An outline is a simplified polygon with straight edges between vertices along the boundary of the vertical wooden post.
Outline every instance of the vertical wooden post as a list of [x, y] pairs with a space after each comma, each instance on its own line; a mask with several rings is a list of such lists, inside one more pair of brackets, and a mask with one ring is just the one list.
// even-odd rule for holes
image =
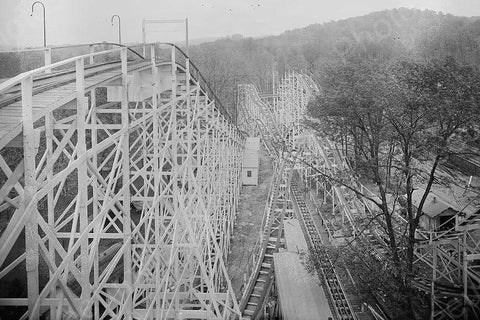
[[[129, 129], [129, 112], [128, 89], [127, 49], [125, 46], [121, 51], [122, 88], [121, 115], [122, 113], [122, 127], [124, 131], [122, 149], [122, 182], [123, 186], [130, 186], [130, 160]], [[123, 227], [124, 241], [126, 244], [124, 255], [124, 283], [126, 292], [132, 292], [133, 290], [132, 268], [131, 237], [131, 223], [130, 208], [131, 201], [130, 192], [130, 188], [125, 188], [123, 196]], [[126, 319], [132, 319], [133, 307], [132, 293], [126, 297], [125, 306], [125, 311]]]
[[462, 265], [463, 269], [463, 278], [462, 276], [463, 284], [463, 316], [464, 320], [468, 320], [468, 307], [469, 303], [468, 292], [468, 267], [469, 259], [468, 261], [467, 240], [467, 235], [468, 231], [464, 229], [463, 234], [463, 252], [462, 257], [463, 255], [463, 261]]
[[[430, 238], [430, 243], [433, 247], [433, 254], [432, 272], [431, 293], [431, 312], [430, 319], [433, 320], [435, 319], [434, 314], [435, 316], [435, 283], [437, 262], [437, 247], [435, 243], [432, 243], [432, 241]], [[429, 236], [432, 238], [432, 235]]]
[[[53, 116], [51, 111], [45, 115], [45, 133], [47, 160], [47, 166], [53, 166], [54, 162], [52, 158], [53, 154]], [[47, 195], [47, 204], [48, 224], [55, 235], [55, 217], [54, 212], [55, 208], [54, 199], [54, 190], [50, 189]], [[53, 244], [49, 240], [49, 255], [51, 260], [55, 262], [55, 250]], [[55, 320], [55, 307], [51, 305], [50, 310], [50, 318]], [[53, 170], [49, 170], [47, 174], [47, 180], [50, 181], [53, 177]], [[52, 298], [56, 296], [56, 289], [52, 287], [51, 294]], [[53, 274], [50, 269], [49, 275], [52, 276]]]
[[[44, 60], [45, 66], [50, 65], [52, 63], [51, 58], [51, 48], [45, 48], [44, 53]], [[49, 68], [50, 69], [46, 69], [45, 72], [46, 73], [48, 74], [51, 73], [51, 69]]]
[[[76, 88], [77, 110], [77, 144], [76, 146], [78, 158], [84, 157], [86, 153], [86, 108], [84, 70], [84, 60], [81, 58], [75, 61], [76, 69]], [[78, 195], [77, 196], [77, 209], [79, 212], [80, 230], [86, 229], [88, 225], [87, 194], [87, 163], [86, 159], [78, 165], [77, 174]], [[91, 293], [90, 286], [88, 257], [89, 253], [88, 248], [88, 237], [85, 237], [80, 246], [80, 260], [82, 275], [82, 279], [79, 281], [82, 289], [81, 298], [81, 304], [83, 308], [83, 316], [87, 318], [91, 318], [91, 311], [86, 309]]]
[[[150, 49], [150, 60], [152, 64], [152, 68], [156, 67], [155, 66], [155, 60], [156, 62], [155, 55], [155, 44], [151, 44]], [[153, 73], [153, 68], [152, 71]]]
[[[160, 91], [160, 85], [158, 75], [158, 69], [155, 62], [155, 48], [153, 44], [151, 48], [152, 88], [152, 108], [155, 112], [152, 118], [153, 126], [153, 162], [153, 166], [154, 201], [152, 201], [154, 220], [154, 241], [157, 246], [161, 243], [161, 231], [160, 227], [162, 223], [162, 218], [160, 214], [160, 206], [158, 197], [161, 187], [161, 183], [163, 176], [162, 169], [160, 165], [160, 148], [161, 150], [160, 133], [161, 130], [160, 125], [160, 116], [158, 112], [158, 99]], [[156, 259], [155, 276], [155, 282], [156, 288], [160, 288], [162, 275], [161, 274], [161, 259]], [[158, 319], [161, 315], [161, 302], [162, 295], [158, 294], [155, 301], [155, 317]], [[151, 176], [146, 175], [144, 179], [151, 179]], [[145, 162], [149, 161], [145, 154]], [[162, 253], [158, 253], [159, 256]]]
[[[90, 91], [91, 125], [92, 126], [91, 133], [91, 148], [94, 148], [97, 144], [98, 140], [97, 131], [97, 125], [96, 100], [96, 90], [95, 88]], [[92, 217], [95, 218], [98, 214], [99, 205], [99, 201], [98, 194], [99, 196], [98, 179], [94, 174], [92, 182], [93, 194]], [[98, 284], [100, 271], [99, 268], [99, 259], [95, 259], [93, 265], [93, 272], [94, 284]], [[93, 305], [94, 307], [94, 319], [100, 319], [100, 312], [99, 308], [100, 304], [97, 298]], [[93, 168], [94, 167], [96, 171], [98, 167], [98, 155], [94, 155], [92, 159]], [[95, 233], [99, 233], [103, 225], [100, 222], [95, 228]]]
[[[94, 49], [94, 45], [90, 44], [89, 47], [89, 53], [91, 54], [95, 52]], [[90, 56], [89, 59], [89, 64], [92, 65], [94, 64], [94, 56]]]
[[[180, 209], [180, 201], [178, 183], [178, 170], [179, 166], [178, 161], [178, 135], [177, 114], [178, 110], [177, 103], [177, 75], [176, 52], [176, 48], [172, 44], [171, 49], [171, 60], [172, 66], [171, 70], [172, 74], [172, 107], [171, 111], [172, 123], [172, 139], [171, 144], [172, 166], [172, 171], [171, 176], [173, 183], [172, 182], [173, 205], [173, 210], [177, 213]], [[175, 280], [179, 280], [179, 264], [178, 253], [175, 253], [172, 263], [174, 264], [174, 272]], [[179, 227], [178, 224], [179, 219], [176, 218], [173, 234], [174, 240]], [[178, 296], [175, 299], [175, 310], [179, 310], [179, 301]], [[176, 246], [175, 241], [172, 241], [171, 251], [176, 252]]]
[[32, 88], [33, 84], [32, 77], [30, 76], [22, 80], [21, 86], [22, 96], [23, 137], [25, 182], [24, 197], [22, 206], [24, 211], [27, 208], [30, 202], [35, 202], [31, 212], [25, 212], [29, 217], [25, 226], [26, 267], [27, 275], [28, 305], [29, 315], [29, 319], [39, 320], [39, 314], [38, 308], [34, 315], [32, 312], [34, 306], [38, 298], [39, 294], [38, 264], [39, 260], [38, 245], [36, 239], [38, 233], [37, 210], [35, 194], [37, 190], [35, 172], [36, 163], [35, 159], [37, 151], [35, 132], [33, 126], [32, 95]]

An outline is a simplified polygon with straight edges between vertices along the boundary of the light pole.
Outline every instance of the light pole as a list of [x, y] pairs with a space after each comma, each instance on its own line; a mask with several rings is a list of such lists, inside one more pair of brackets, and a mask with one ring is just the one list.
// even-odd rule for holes
[[112, 27], [114, 24], [114, 18], [117, 17], [118, 19], [118, 34], [119, 44], [121, 44], [121, 19], [119, 15], [116, 14], [112, 16], [111, 19]]
[[31, 11], [31, 16], [33, 16], [33, 12], [35, 4], [40, 4], [43, 8], [43, 31], [44, 47], [46, 47], [46, 25], [45, 12], [45, 8], [44, 4], [40, 1], [36, 1], [32, 4]]

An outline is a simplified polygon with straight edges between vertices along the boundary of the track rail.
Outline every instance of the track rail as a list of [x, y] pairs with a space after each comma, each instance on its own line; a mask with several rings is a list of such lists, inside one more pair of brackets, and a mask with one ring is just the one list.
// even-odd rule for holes
[[[0, 237], [0, 287], [9, 286], [11, 277], [20, 276], [28, 292], [14, 293], [0, 299], [0, 313], [9, 312], [5, 317], [24, 319], [104, 318], [209, 319], [231, 319], [240, 317], [240, 312], [224, 263], [228, 250], [239, 186], [241, 167], [242, 135], [203, 86], [187, 57], [179, 62], [176, 47], [170, 46], [160, 52], [157, 44], [148, 44], [151, 57], [132, 66], [125, 47], [75, 57], [20, 74], [0, 84], [0, 95], [13, 97], [21, 87], [21, 99], [0, 109], [0, 149], [8, 151], [0, 153], [0, 211], [9, 210], [11, 218], [3, 222]], [[155, 82], [146, 84], [151, 90], [139, 101], [128, 94], [132, 71], [141, 71]], [[118, 59], [119, 54], [121, 63], [112, 71], [104, 71], [92, 78], [85, 66], [87, 59], [102, 56], [106, 59]], [[109, 103], [96, 98], [97, 88], [115, 85], [121, 93]], [[23, 140], [8, 148], [18, 148], [18, 158], [3, 158], [10, 151], [2, 148], [20, 133]], [[41, 85], [50, 85], [54, 88], [35, 93], [34, 79], [43, 78]], [[158, 53], [170, 53], [171, 60], [166, 62], [156, 59]], [[22, 231], [25, 235], [25, 246], [16, 250], [17, 239], [23, 238]], [[69, 64], [75, 64], [74, 80], [66, 70]], [[48, 269], [42, 275], [39, 260], [40, 255]], [[26, 272], [20, 273], [14, 268], [26, 264]], [[61, 68], [58, 76], [43, 75]], [[61, 87], [59, 78], [73, 82]], [[138, 212], [132, 209], [132, 205], [139, 205]], [[111, 65], [96, 68], [110, 69]]]
[[272, 179], [272, 185], [265, 213], [265, 217], [262, 229], [261, 239], [259, 243], [260, 248], [256, 265], [251, 275], [244, 293], [240, 302], [240, 309], [244, 318], [249, 319], [260, 319], [262, 316], [262, 310], [268, 296], [273, 283], [274, 272], [273, 265], [273, 253], [277, 252], [282, 243], [283, 235], [283, 218], [287, 209], [287, 198], [286, 194], [289, 178], [289, 174], [291, 170], [284, 159], [275, 171], [274, 179]]
[[312, 217], [298, 189], [296, 182], [292, 181], [290, 187], [294, 200], [298, 207], [298, 211], [304, 233], [307, 237], [310, 249], [314, 254], [319, 264], [316, 264], [318, 273], [322, 278], [323, 288], [326, 294], [331, 309], [334, 313], [335, 318], [341, 320], [355, 320], [357, 319], [347, 298], [339, 277], [336, 272], [326, 250], [323, 242], [316, 227]]

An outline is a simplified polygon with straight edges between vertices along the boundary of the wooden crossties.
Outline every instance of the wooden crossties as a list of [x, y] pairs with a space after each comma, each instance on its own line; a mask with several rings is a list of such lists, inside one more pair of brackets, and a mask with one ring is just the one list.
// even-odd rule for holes
[[[331, 210], [329, 219], [322, 215], [323, 222], [331, 242], [339, 244], [338, 239], [351, 239], [355, 237], [369, 247], [378, 259], [385, 259], [386, 250], [382, 226], [375, 223], [370, 224], [366, 229], [363, 221], [367, 221], [377, 214], [375, 205], [366, 198], [359, 197], [351, 190], [324, 177], [334, 176], [353, 185], [364, 194], [371, 198], [376, 198], [375, 194], [360, 184], [351, 171], [345, 158], [334, 143], [323, 137], [318, 137], [301, 126], [309, 96], [319, 90], [309, 77], [292, 72], [287, 74], [280, 84], [271, 105], [268, 99], [262, 99], [253, 85], [239, 85], [238, 107], [239, 111], [239, 126], [246, 132], [253, 136], [260, 136], [264, 146], [271, 155], [280, 159], [293, 150], [297, 150], [298, 161], [295, 167], [300, 176], [300, 181], [314, 191]], [[460, 314], [466, 319], [475, 318], [480, 314], [478, 286], [480, 282], [480, 270], [478, 266], [480, 258], [480, 241], [478, 237], [480, 221], [475, 213], [457, 215], [448, 230], [434, 231], [419, 229], [415, 237], [419, 243], [415, 249], [416, 263], [421, 270], [428, 270], [415, 279], [415, 286], [431, 295], [431, 319], [453, 319]], [[406, 222], [400, 214], [394, 214], [395, 231], [400, 235]], [[346, 315], [348, 302], [343, 295], [336, 312], [338, 318]], [[330, 275], [334, 275], [328, 265], [328, 256], [324, 256], [326, 270]], [[337, 225], [342, 225], [341, 230], [333, 230], [333, 219]], [[337, 299], [332, 292], [338, 292], [335, 286], [331, 291], [332, 302]], [[248, 295], [255, 296], [248, 291], [242, 301], [250, 301]], [[350, 309], [346, 318], [355, 318]], [[250, 283], [255, 283], [257, 276], [253, 274]], [[264, 259], [254, 261], [260, 266]], [[368, 306], [372, 312], [378, 313]]]
[[[22, 319], [38, 319], [47, 313], [51, 319], [77, 318], [92, 319], [228, 319], [241, 315], [224, 264], [229, 248], [240, 184], [243, 138], [215, 99], [205, 89], [205, 84], [184, 54], [173, 45], [148, 44], [149, 59], [131, 61], [126, 47], [81, 56], [32, 71], [0, 84], [0, 103], [3, 93], [21, 85], [19, 100], [0, 108], [0, 132], [7, 133], [0, 138], [0, 214], [8, 216], [0, 232], [0, 287], [10, 289], [14, 282], [29, 290], [26, 296], [14, 290], [0, 297], [1, 311]], [[33, 94], [35, 77], [48, 68], [55, 78], [56, 69], [67, 63], [75, 63], [69, 83], [51, 81], [51, 88]], [[115, 60], [114, 68], [93, 72], [83, 65], [93, 55]], [[107, 102], [107, 88], [115, 87], [116, 99]], [[130, 82], [136, 72], [146, 81], [139, 85]], [[19, 115], [16, 120], [4, 121], [4, 112]], [[159, 62], [158, 56], [167, 50], [171, 60]], [[23, 135], [23, 145], [11, 143], [19, 133]], [[131, 91], [141, 90], [133, 102], [128, 99]], [[151, 93], [145, 97], [146, 87]]]
[[277, 102], [273, 105], [262, 99], [254, 85], [248, 84], [239, 86], [239, 126], [251, 136], [259, 136], [268, 154], [276, 163], [271, 187], [262, 225], [262, 236], [254, 247], [253, 254], [253, 270], [241, 299], [240, 307], [245, 317], [251, 319], [258, 319], [263, 316], [264, 306], [269, 300], [269, 296], [273, 283], [274, 272], [273, 267], [273, 255], [283, 244], [283, 218], [292, 216], [292, 206], [290, 198], [290, 180], [302, 148], [296, 141], [301, 132], [299, 125], [300, 116], [292, 120], [291, 116], [296, 113], [301, 114], [308, 101], [308, 97], [312, 92], [310, 88], [302, 85], [300, 74], [292, 73], [286, 75], [280, 87]]
[[[479, 295], [475, 288], [480, 284], [480, 270], [476, 265], [479, 259], [480, 241], [476, 234], [480, 228], [480, 222], [474, 213], [467, 213], [463, 219], [457, 215], [452, 226], [445, 230], [437, 231], [427, 230], [419, 227], [416, 234], [417, 245], [414, 252], [416, 259], [415, 263], [420, 270], [424, 270], [415, 281], [414, 285], [431, 296], [431, 319], [454, 319], [461, 313], [468, 317], [480, 313], [478, 307]], [[369, 221], [378, 211], [373, 202], [364, 198], [357, 197], [353, 191], [325, 179], [317, 171], [333, 176], [341, 177], [357, 187], [363, 194], [375, 199], [375, 194], [356, 181], [343, 155], [339, 152], [334, 143], [325, 138], [310, 136], [305, 139], [307, 143], [304, 162], [309, 165], [303, 169], [303, 181], [311, 188], [315, 189], [323, 200], [323, 204], [329, 203], [331, 219], [342, 225], [341, 233], [336, 234], [332, 222], [324, 217], [324, 223], [327, 228], [332, 242], [339, 242], [338, 239], [350, 239], [358, 235], [357, 241], [361, 241], [370, 248], [376, 257], [381, 260], [386, 259], [387, 248], [383, 238], [385, 237], [383, 227], [377, 223], [371, 223], [366, 229], [363, 221]], [[401, 238], [406, 220], [396, 211], [394, 215], [395, 230]]]

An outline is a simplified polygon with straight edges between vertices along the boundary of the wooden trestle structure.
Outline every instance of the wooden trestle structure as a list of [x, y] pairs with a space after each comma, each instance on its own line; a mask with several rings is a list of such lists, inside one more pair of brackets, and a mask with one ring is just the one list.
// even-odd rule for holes
[[176, 46], [168, 44], [147, 44], [144, 58], [122, 46], [74, 57], [23, 73], [0, 84], [0, 212], [2, 224], [0, 234], [0, 309], [2, 314], [23, 319], [36, 319], [47, 316], [51, 319], [229, 319], [241, 316], [225, 267], [238, 197], [243, 143], [244, 139], [189, 58]]
[[[275, 94], [263, 99], [252, 84], [239, 86], [238, 108], [239, 112], [239, 126], [253, 136], [260, 136], [266, 150], [278, 164], [277, 168], [289, 168], [290, 174], [282, 180], [283, 185], [287, 184], [285, 199], [289, 211], [295, 208], [309, 245], [321, 261], [318, 273], [323, 278], [324, 288], [332, 309], [332, 313], [336, 319], [357, 319], [355, 308], [349, 300], [324, 248], [307, 208], [299, 193], [297, 182], [309, 188], [311, 200], [319, 209], [321, 204], [330, 208], [328, 212], [317, 210], [331, 241], [340, 221], [342, 232], [347, 240], [357, 236], [357, 242], [363, 242], [379, 260], [386, 259], [385, 255], [387, 251], [383, 227], [376, 223], [371, 223], [365, 231], [364, 221], [369, 221], [378, 213], [375, 205], [365, 198], [360, 198], [351, 190], [322, 178], [321, 174], [340, 177], [373, 199], [376, 195], [358, 182], [345, 157], [335, 143], [324, 137], [318, 136], [302, 126], [306, 105], [311, 95], [319, 90], [308, 76], [292, 72], [286, 74]], [[431, 319], [477, 319], [480, 315], [480, 219], [474, 214], [464, 216], [460, 214], [454, 217], [455, 223], [452, 229], [434, 233], [419, 229], [416, 236], [418, 243], [415, 250], [416, 264], [423, 271], [415, 281], [415, 286], [431, 297]], [[269, 274], [268, 281], [273, 281], [272, 264], [266, 260], [264, 252], [273, 250], [272, 241], [259, 242], [254, 255], [252, 273], [240, 304], [243, 315], [254, 320], [262, 318], [271, 285], [267, 286], [258, 285], [265, 279], [260, 274]], [[272, 186], [264, 220], [270, 220], [275, 207], [271, 200], [277, 187]], [[385, 315], [373, 306], [364, 304], [375, 319], [384, 319]], [[400, 236], [406, 221], [399, 213], [394, 219]], [[281, 243], [282, 229], [276, 233], [276, 243]], [[270, 225], [263, 223], [263, 231], [268, 232]], [[291, 203], [291, 192], [294, 196], [295, 207]], [[323, 203], [316, 203], [320, 198]]]
[[[366, 193], [374, 195], [356, 181], [344, 157], [333, 142], [314, 135], [302, 127], [306, 104], [318, 88], [309, 77], [295, 72], [287, 73], [270, 101], [263, 99], [252, 84], [239, 87], [239, 128], [251, 135], [260, 136], [267, 153], [276, 160], [274, 177], [262, 222], [262, 233], [252, 256], [253, 272], [239, 304], [235, 298], [225, 266], [238, 199], [244, 138], [194, 65], [180, 49], [170, 44], [149, 44], [142, 48], [147, 57], [123, 46], [106, 49], [103, 45], [88, 45], [90, 53], [51, 64], [53, 48], [44, 49], [46, 66], [26, 72], [0, 83], [0, 288], [0, 310], [2, 317], [39, 319], [44, 316], [53, 319], [200, 319], [262, 318], [273, 282], [272, 254], [283, 245], [283, 218], [292, 216], [295, 207], [312, 247], [321, 245], [310, 215], [291, 181], [315, 188], [313, 199], [321, 199], [331, 207], [331, 213], [319, 212], [329, 233], [334, 233], [332, 219], [342, 220], [345, 234], [358, 236], [362, 219], [376, 214], [374, 206], [342, 187], [320, 178], [317, 170], [349, 179]], [[455, 218], [455, 227], [438, 235], [418, 230], [417, 263], [428, 271], [416, 280], [417, 287], [432, 296], [432, 319], [478, 318], [480, 275], [480, 222], [475, 215]], [[336, 319], [355, 319], [356, 315], [330, 262], [324, 260], [317, 273], [332, 285], [325, 288]], [[385, 250], [381, 226], [373, 226], [361, 236], [381, 260]], [[320, 248], [316, 254], [329, 259]], [[295, 195], [296, 208], [292, 201], [291, 189]], [[404, 223], [398, 215], [397, 225]]]

